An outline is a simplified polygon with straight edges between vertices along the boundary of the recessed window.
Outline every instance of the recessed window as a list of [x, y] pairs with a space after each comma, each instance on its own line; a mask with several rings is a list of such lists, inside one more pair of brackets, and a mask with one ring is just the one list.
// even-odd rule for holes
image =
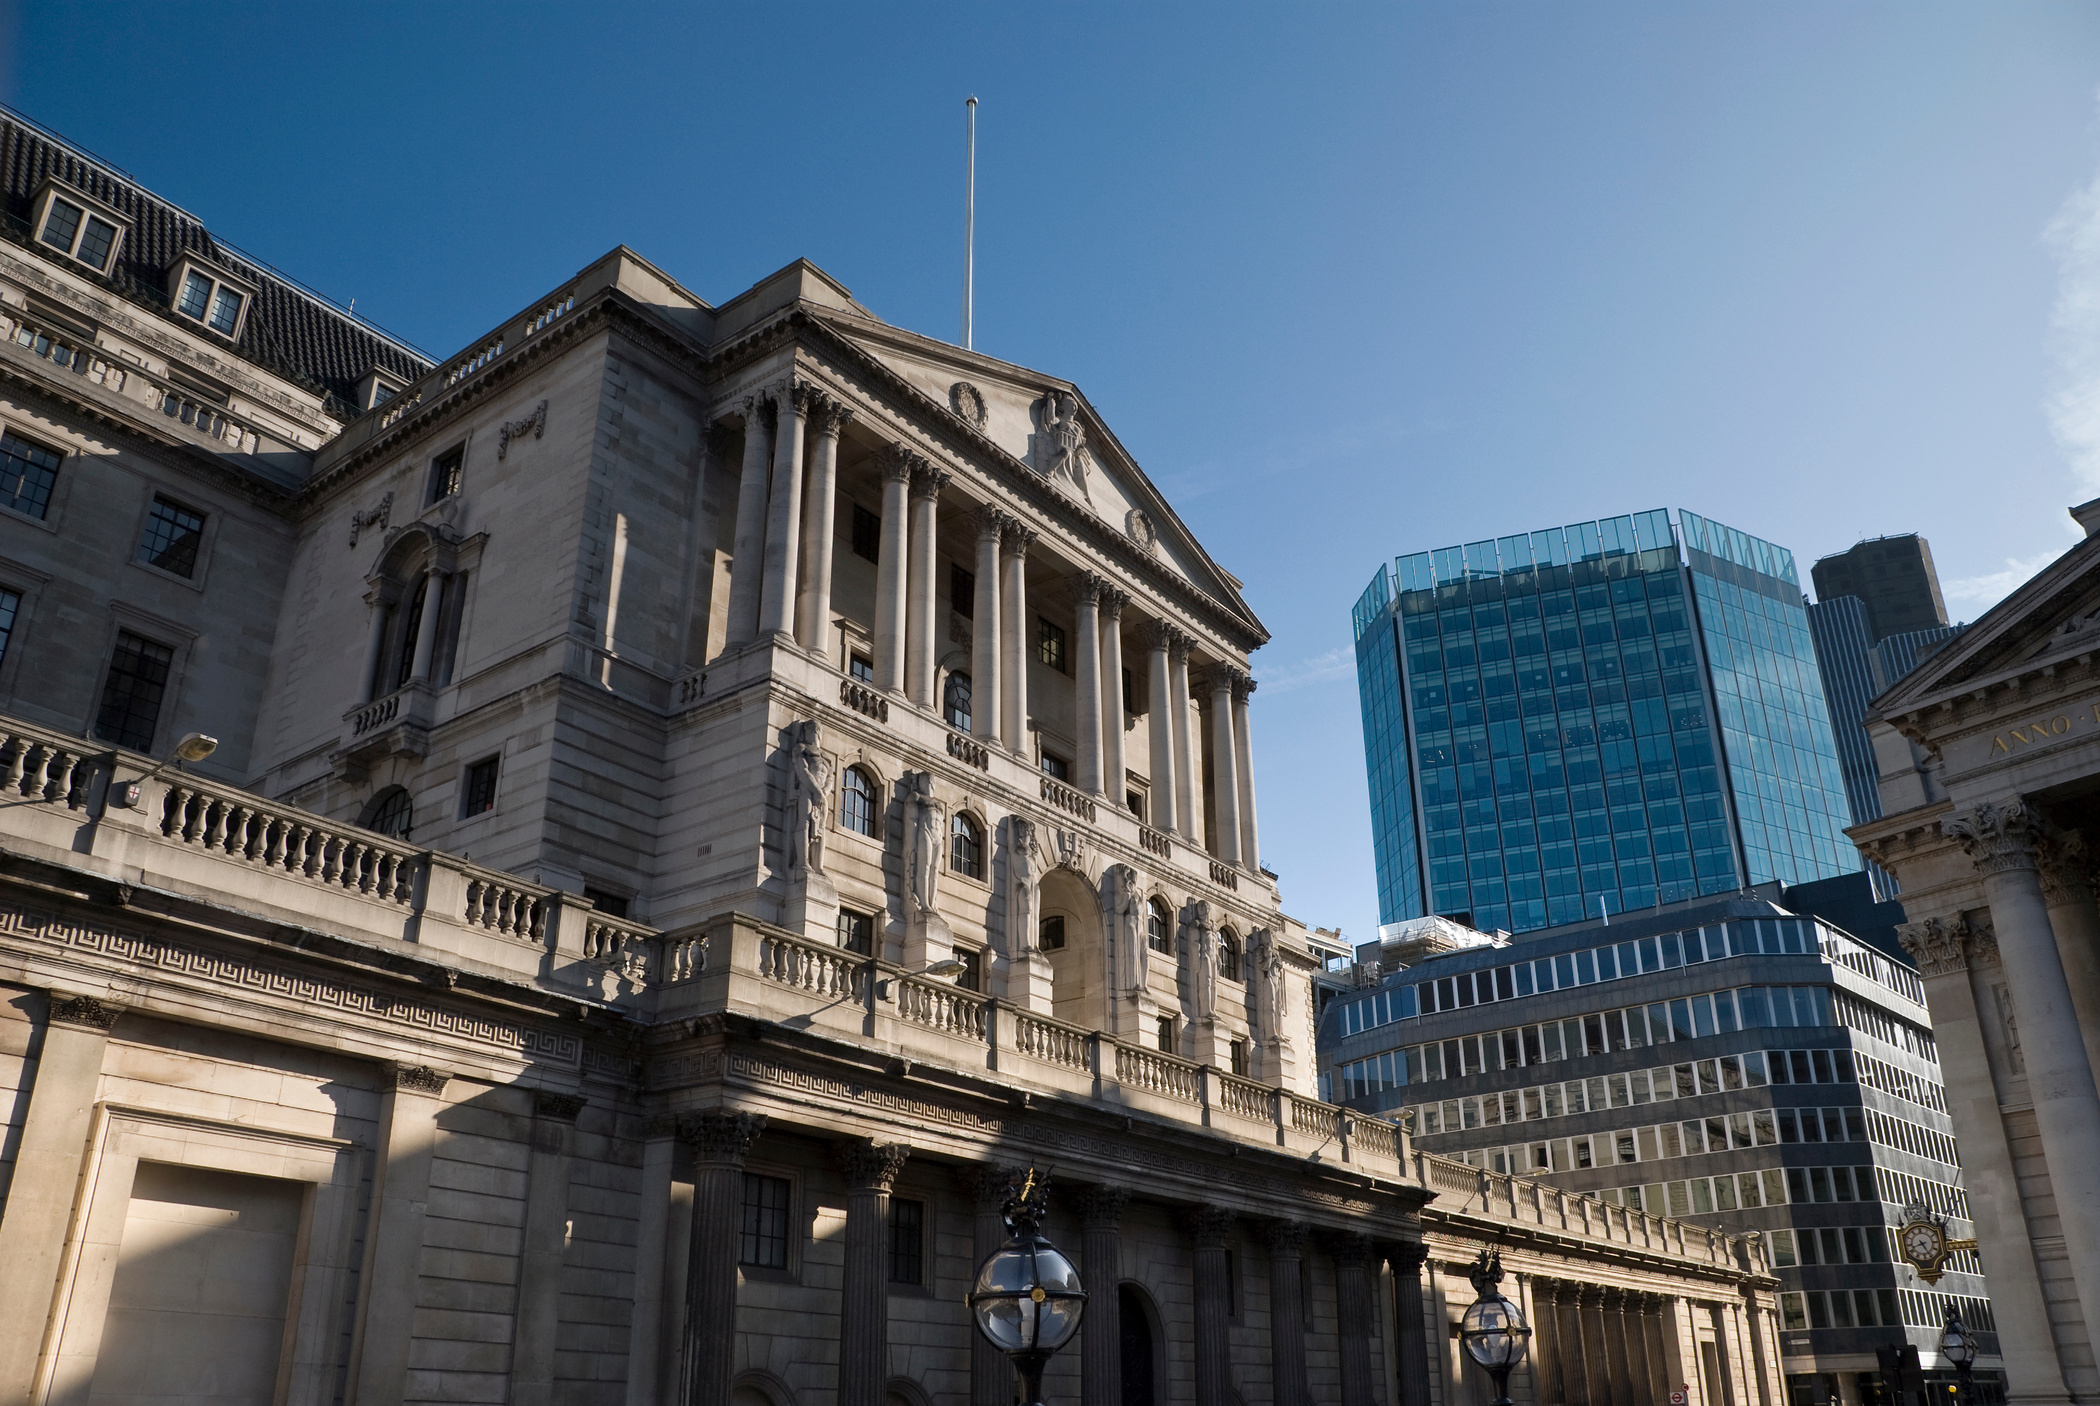
[[1152, 950], [1173, 955], [1172, 918], [1164, 904], [1155, 899], [1147, 903], [1147, 943]]
[[1069, 760], [1046, 751], [1042, 756], [1042, 769], [1044, 773], [1056, 780], [1063, 782], [1070, 782], [1070, 765]]
[[860, 767], [847, 767], [844, 773], [840, 811], [841, 828], [872, 838], [876, 832], [876, 788], [871, 778]]
[[60, 452], [20, 438], [9, 432], [0, 432], [0, 506], [40, 519], [46, 517], [62, 456]]
[[1235, 935], [1230, 930], [1220, 931], [1218, 942], [1218, 971], [1222, 978], [1238, 982], [1243, 980], [1241, 946]]
[[40, 236], [42, 243], [101, 272], [107, 272], [120, 232], [116, 225], [71, 200], [55, 196], [48, 203]]
[[862, 682], [872, 684], [874, 679], [872, 661], [869, 655], [858, 653], [849, 654], [848, 669], [849, 677]]
[[1061, 915], [1051, 915], [1042, 919], [1039, 928], [1039, 947], [1047, 951], [1062, 950], [1066, 944], [1065, 918]]
[[1177, 1024], [1174, 1017], [1162, 1016], [1157, 1019], [1157, 1047], [1161, 1052], [1174, 1053], [1177, 1045]]
[[435, 503], [458, 493], [461, 486], [463, 467], [464, 445], [456, 446], [435, 458], [431, 466], [428, 502]]
[[1067, 669], [1067, 637], [1063, 628], [1046, 618], [1038, 617], [1038, 653], [1042, 663], [1062, 673]]
[[1250, 1073], [1249, 1058], [1247, 1040], [1240, 1038], [1229, 1041], [1230, 1072], [1237, 1076], [1248, 1077]]
[[466, 769], [463, 784], [462, 818], [466, 818], [493, 810], [495, 806], [500, 758], [492, 756], [471, 764]]
[[852, 551], [870, 562], [879, 562], [881, 538], [881, 524], [878, 516], [858, 504], [853, 504], [852, 511], [850, 540]]
[[239, 332], [249, 295], [219, 274], [188, 259], [178, 265], [179, 276], [173, 290], [173, 308], [177, 314], [228, 338], [235, 338]]
[[791, 1183], [785, 1178], [746, 1173], [743, 1179], [742, 1217], [738, 1263], [755, 1267], [785, 1270], [788, 1264]]
[[194, 573], [205, 520], [203, 515], [157, 494], [153, 502], [137, 552], [137, 560], [187, 579]]
[[1126, 716], [1141, 715], [1146, 709], [1140, 704], [1136, 691], [1133, 671], [1125, 666], [1121, 671], [1122, 708]]
[[951, 727], [966, 732], [970, 730], [972, 719], [971, 705], [972, 697], [972, 681], [969, 673], [951, 672], [947, 677], [944, 687], [943, 706], [944, 717]]
[[1145, 798], [1143, 794], [1137, 791], [1126, 791], [1126, 805], [1130, 812], [1142, 822], [1145, 820]]
[[973, 818], [966, 814], [958, 813], [951, 819], [950, 867], [956, 872], [978, 880], [984, 877], [984, 846], [982, 829]]
[[595, 911], [617, 919], [626, 919], [629, 915], [630, 900], [626, 897], [588, 885], [582, 889], [582, 896], [592, 903]]
[[892, 1197], [890, 1206], [889, 1283], [923, 1286], [925, 1275], [924, 1257], [925, 1207], [924, 1201]]
[[100, 739], [142, 752], [150, 752], [174, 657], [173, 649], [127, 631], [120, 631], [106, 678], [94, 732]]
[[983, 992], [983, 964], [982, 953], [978, 950], [958, 946], [954, 950], [955, 957], [962, 962], [964, 970], [954, 979], [957, 989], [973, 992]]
[[412, 798], [406, 789], [398, 785], [386, 788], [374, 797], [363, 823], [366, 828], [404, 841], [409, 838], [412, 824]]
[[18, 593], [0, 589], [0, 662], [4, 662], [19, 611], [21, 598]]
[[959, 565], [951, 563], [949, 583], [950, 605], [952, 610], [966, 619], [974, 619], [975, 574]]
[[862, 956], [872, 956], [874, 928], [874, 920], [871, 914], [841, 908], [838, 920], [838, 933], [840, 946], [850, 953]]

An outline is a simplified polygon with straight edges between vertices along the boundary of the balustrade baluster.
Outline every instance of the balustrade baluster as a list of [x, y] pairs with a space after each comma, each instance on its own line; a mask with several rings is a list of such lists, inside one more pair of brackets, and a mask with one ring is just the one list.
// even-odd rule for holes
[[29, 742], [18, 736], [8, 738], [5, 753], [5, 775], [0, 777], [0, 790], [11, 794], [18, 791], [30, 749]]
[[288, 867], [283, 862], [286, 856], [286, 844], [290, 827], [287, 821], [273, 817], [266, 825], [266, 840], [262, 862], [266, 868]]
[[52, 750], [40, 742], [31, 747], [18, 790], [20, 795], [33, 797], [41, 794], [44, 765]]

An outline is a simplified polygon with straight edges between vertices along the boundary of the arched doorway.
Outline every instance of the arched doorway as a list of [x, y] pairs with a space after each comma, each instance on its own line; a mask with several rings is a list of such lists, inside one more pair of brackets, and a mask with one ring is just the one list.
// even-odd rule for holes
[[1151, 1305], [1142, 1288], [1128, 1282], [1118, 1285], [1118, 1311], [1120, 1335], [1121, 1381], [1120, 1406], [1155, 1406], [1157, 1374], [1156, 1336]]
[[1076, 1024], [1098, 1026], [1106, 1023], [1105, 972], [1100, 901], [1084, 877], [1071, 869], [1060, 866], [1045, 873], [1039, 883], [1039, 907], [1041, 927], [1037, 938], [1052, 969], [1053, 1014], [1057, 1019]]

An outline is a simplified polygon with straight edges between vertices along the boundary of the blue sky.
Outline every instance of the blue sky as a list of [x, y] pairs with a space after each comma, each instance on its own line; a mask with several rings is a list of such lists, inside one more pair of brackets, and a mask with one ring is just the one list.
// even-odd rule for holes
[[2087, 4], [712, 6], [16, 6], [0, 1], [0, 96], [126, 169], [233, 241], [436, 354], [453, 351], [616, 243], [627, 242], [707, 298], [724, 299], [797, 255], [812, 258], [893, 323], [954, 337], [960, 264], [961, 98], [981, 96], [977, 346], [1076, 380], [1246, 593], [1275, 636], [1257, 661], [1256, 747], [1264, 852], [1297, 916], [1368, 938], [1376, 917], [1348, 608], [1381, 560], [1408, 551], [1655, 506], [1688, 507], [1816, 557], [1884, 532], [1928, 535], [1955, 613], [1971, 618], [2074, 539], [2064, 506], [2100, 494], [2100, 11]]

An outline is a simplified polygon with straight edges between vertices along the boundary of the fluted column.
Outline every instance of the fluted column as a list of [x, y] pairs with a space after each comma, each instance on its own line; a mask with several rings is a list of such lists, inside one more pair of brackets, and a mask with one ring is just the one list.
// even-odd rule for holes
[[1001, 590], [1004, 618], [1002, 622], [1004, 663], [1001, 682], [1002, 738], [1010, 752], [1029, 760], [1032, 750], [1028, 734], [1028, 670], [1034, 634], [1026, 596], [1026, 567], [1028, 550], [1038, 534], [1011, 520], [1002, 536]]
[[764, 573], [771, 434], [778, 420], [772, 399], [764, 394], [753, 394], [743, 402], [744, 438], [742, 465], [733, 539], [726, 645], [733, 649], [756, 639]]
[[805, 383], [791, 381], [779, 396], [764, 553], [764, 575], [759, 618], [759, 635], [769, 640], [792, 638], [798, 575], [805, 419], [813, 388]]
[[2100, 1075], [2100, 908], [2096, 908], [2090, 856], [2082, 832], [2050, 828], [2043, 836], [2038, 850], [2040, 882], [2050, 924], [2067, 979], [2067, 993], [2083, 1035], [2089, 1067]]
[[841, 1326], [837, 1397], [838, 1406], [886, 1406], [888, 1374], [888, 1252], [891, 1188], [910, 1151], [905, 1145], [858, 1141], [842, 1145], [839, 1156], [848, 1191], [840, 1312]]
[[1330, 1248], [1335, 1267], [1338, 1314], [1338, 1341], [1342, 1406], [1375, 1406], [1375, 1389], [1370, 1344], [1374, 1322], [1372, 1310], [1373, 1292], [1366, 1269], [1371, 1247], [1368, 1235], [1342, 1234], [1331, 1237]]
[[1602, 1310], [1608, 1380], [1610, 1384], [1611, 1400], [1619, 1406], [1631, 1406], [1635, 1399], [1632, 1389], [1632, 1377], [1626, 1330], [1626, 1291], [1616, 1288], [1606, 1288], [1603, 1292]]
[[998, 741], [1001, 724], [1001, 695], [999, 675], [1002, 660], [1000, 619], [1001, 607], [999, 584], [1000, 542], [1008, 515], [987, 505], [979, 508], [976, 515], [977, 545], [972, 630], [972, 673], [971, 734], [988, 745]]
[[[1531, 1281], [1532, 1319], [1533, 1334], [1530, 1351], [1534, 1375], [1534, 1393], [1539, 1406], [1552, 1406], [1565, 1400], [1565, 1388], [1561, 1380], [1559, 1331], [1556, 1305], [1560, 1287], [1557, 1281], [1533, 1276]], [[1411, 1401], [1403, 1406], [1415, 1406]]]
[[1235, 681], [1233, 691], [1233, 709], [1234, 761], [1237, 781], [1241, 836], [1240, 861], [1251, 872], [1259, 872], [1261, 868], [1259, 854], [1249, 720], [1249, 699], [1257, 685], [1253, 679], [1242, 674]]
[[[1579, 1370], [1571, 1366], [1568, 1381], [1570, 1401], [1582, 1403], [1586, 1406], [1607, 1406], [1610, 1401], [1602, 1334], [1601, 1305], [1601, 1290], [1595, 1286], [1584, 1285], [1577, 1288], [1573, 1302]], [[1578, 1380], [1581, 1388], [1580, 1397], [1575, 1393]]]
[[1308, 1406], [1302, 1270], [1302, 1254], [1308, 1228], [1303, 1223], [1278, 1221], [1268, 1224], [1270, 1312], [1274, 1406]]
[[1230, 1369], [1230, 1289], [1227, 1250], [1230, 1231], [1236, 1217], [1233, 1211], [1215, 1205], [1192, 1208], [1183, 1219], [1193, 1247], [1193, 1281], [1195, 1320], [1195, 1406], [1231, 1406], [1234, 1394]]
[[1103, 760], [1103, 790], [1110, 803], [1120, 810], [1126, 806], [1128, 791], [1121, 630], [1121, 612], [1128, 599], [1126, 593], [1104, 584], [1099, 600], [1101, 655], [1101, 681]]
[[1192, 747], [1188, 659], [1193, 639], [1176, 630], [1169, 643], [1169, 711], [1172, 728], [1172, 746], [1174, 759], [1176, 812], [1181, 836], [1190, 844], [1200, 846], [1200, 780], [1196, 757]]
[[908, 496], [913, 471], [923, 461], [899, 444], [887, 445], [878, 457], [883, 486], [873, 646], [874, 686], [888, 693], [902, 693], [905, 675], [904, 643], [909, 559], [908, 540]]
[[1639, 1401], [1652, 1397], [1653, 1377], [1648, 1358], [1647, 1316], [1651, 1310], [1649, 1294], [1627, 1290], [1622, 1297], [1622, 1336], [1627, 1364], [1627, 1378], [1632, 1400]]
[[1165, 833], [1178, 833], [1180, 827], [1177, 797], [1181, 789], [1173, 724], [1171, 647], [1175, 632], [1164, 620], [1148, 621], [1144, 637], [1148, 648], [1150, 773], [1150, 825]]
[[1212, 771], [1214, 798], [1213, 852], [1221, 861], [1238, 867], [1241, 857], [1242, 826], [1239, 805], [1237, 754], [1234, 721], [1234, 694], [1236, 682], [1246, 676], [1228, 665], [1216, 665], [1209, 672], [1213, 766]]
[[832, 663], [843, 663], [830, 652], [832, 574], [837, 496], [836, 459], [839, 435], [854, 413], [834, 396], [819, 394], [812, 398], [810, 418], [815, 435], [810, 447], [806, 510], [803, 515], [801, 583], [798, 590], [796, 640], [806, 650]]
[[1104, 795], [1102, 692], [1099, 621], [1099, 602], [1105, 582], [1092, 573], [1080, 573], [1075, 589], [1075, 694], [1078, 755], [1076, 782], [1088, 795]]
[[1642, 1321], [1645, 1357], [1647, 1362], [1650, 1400], [1665, 1402], [1678, 1383], [1671, 1382], [1671, 1367], [1665, 1337], [1665, 1316], [1674, 1317], [1673, 1301], [1665, 1296], [1651, 1294], [1646, 1297], [1645, 1313]]
[[691, 1148], [694, 1166], [694, 1209], [686, 1288], [687, 1300], [681, 1392], [681, 1406], [718, 1406], [729, 1399], [735, 1364], [735, 1325], [744, 1159], [767, 1123], [766, 1115], [740, 1112], [708, 1112], [684, 1117], [678, 1134]]
[[[1013, 1170], [998, 1165], [979, 1165], [963, 1171], [961, 1181], [974, 1210], [971, 1272], [1004, 1242], [1006, 1233], [1001, 1212], [1013, 1180]], [[1017, 1378], [1008, 1358], [972, 1326], [967, 1330], [970, 1341], [970, 1406], [1013, 1406]], [[1102, 1300], [1099, 1292], [1090, 1292], [1087, 1308], [1082, 1317], [1082, 1334], [1094, 1321]], [[1093, 1287], [1086, 1275], [1088, 1266], [1082, 1266], [1082, 1283]]]
[[1082, 1222], [1081, 1282], [1090, 1289], [1081, 1329], [1081, 1406], [1121, 1406], [1120, 1322], [1118, 1287], [1121, 1279], [1119, 1219], [1131, 1195], [1120, 1187], [1096, 1186], [1082, 1192], [1079, 1199]]
[[2000, 806], [1987, 802], [1942, 821], [1942, 829], [1968, 852], [1980, 872], [2017, 1019], [2032, 1103], [2072, 1272], [2087, 1323], [2100, 1323], [2100, 1175], [2100, 1098], [2041, 889], [2035, 842], [2035, 817], [2024, 803], [2015, 799]]
[[421, 606], [413, 623], [416, 633], [412, 656], [411, 679], [415, 681], [429, 681], [447, 573], [433, 565], [426, 570], [421, 593]]
[[938, 708], [934, 682], [937, 662], [937, 508], [939, 495], [952, 479], [948, 473], [923, 462], [916, 467], [910, 484], [910, 542], [905, 652], [907, 694], [913, 703], [932, 711]]
[[1424, 1304], [1421, 1272], [1427, 1249], [1419, 1243], [1401, 1242], [1388, 1247], [1387, 1253], [1395, 1284], [1396, 1357], [1399, 1377], [1400, 1406], [1430, 1406], [1429, 1351], [1424, 1324]]

